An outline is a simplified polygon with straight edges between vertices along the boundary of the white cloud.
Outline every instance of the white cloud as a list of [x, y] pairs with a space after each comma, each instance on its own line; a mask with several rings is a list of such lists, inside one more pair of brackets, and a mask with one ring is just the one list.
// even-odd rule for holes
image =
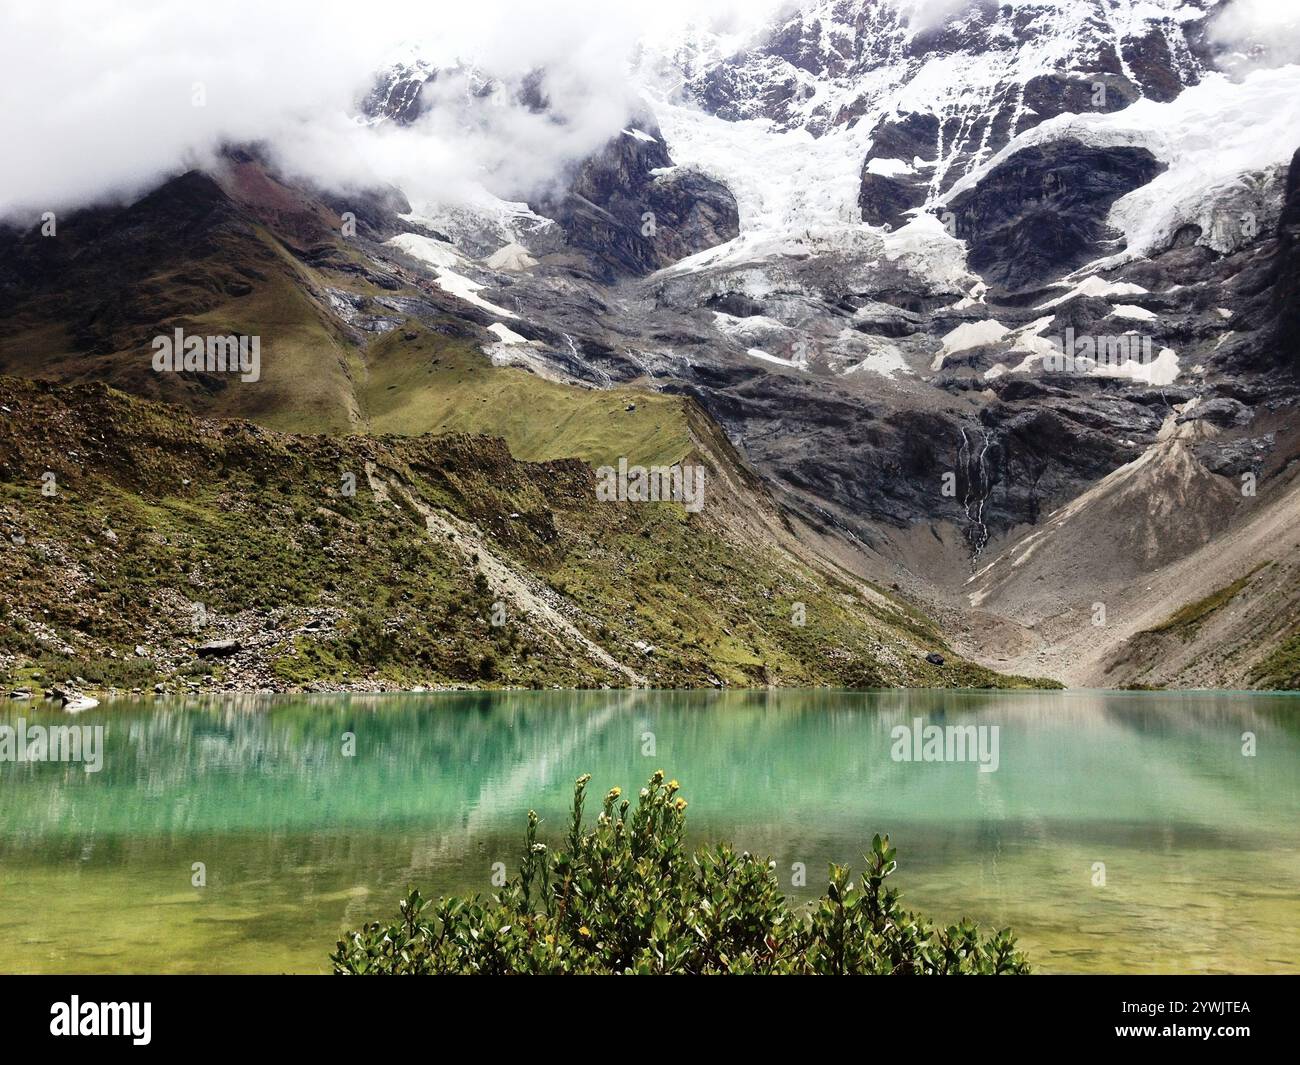
[[[173, 172], [210, 163], [223, 143], [266, 142], [286, 168], [334, 186], [382, 180], [399, 184], [414, 198], [444, 198], [466, 182], [488, 175], [491, 183], [514, 194], [550, 179], [561, 164], [586, 154], [622, 128], [631, 96], [626, 66], [638, 39], [678, 24], [738, 10], [738, 0], [657, 0], [653, 3], [600, 0], [393, 0], [370, 6], [351, 0], [224, 0], [219, 5], [180, 0], [145, 0], [108, 7], [92, 0], [5, 0], [0, 7], [0, 39], [6, 42], [6, 60], [0, 67], [0, 217], [34, 221], [39, 212], [137, 196]], [[438, 64], [464, 59], [507, 80], [544, 67], [553, 112], [539, 116], [509, 102], [476, 108], [469, 123], [463, 107], [439, 106], [412, 129], [360, 127], [353, 119], [356, 101], [372, 86], [374, 75], [403, 50], [419, 52]]]
[[1300, 62], [1300, 11], [1291, 0], [1228, 0], [1213, 17], [1209, 29], [1209, 36], [1216, 44], [1230, 52], [1219, 61], [1221, 66], [1229, 70]]
[[913, 29], [918, 31], [936, 28], [963, 14], [974, 5], [973, 0], [901, 0], [900, 7], [908, 10], [908, 22]]

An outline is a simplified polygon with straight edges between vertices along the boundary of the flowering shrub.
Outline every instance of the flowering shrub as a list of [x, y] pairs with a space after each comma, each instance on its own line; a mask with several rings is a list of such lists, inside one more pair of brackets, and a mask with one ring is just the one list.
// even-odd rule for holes
[[653, 775], [634, 806], [615, 788], [608, 792], [593, 830], [582, 830], [588, 775], [577, 780], [566, 847], [556, 854], [537, 840], [538, 816], [530, 811], [520, 871], [497, 895], [429, 901], [414, 889], [401, 903], [394, 923], [371, 923], [341, 938], [331, 959], [337, 974], [1018, 974], [1030, 971], [1009, 930], [985, 937], [967, 921], [942, 929], [899, 906], [899, 892], [884, 885], [897, 866], [888, 837], [875, 836], [860, 885], [846, 867], [832, 865], [826, 894], [807, 911], [788, 906], [767, 863], [722, 844], [689, 855], [683, 842], [686, 802], [661, 771]]

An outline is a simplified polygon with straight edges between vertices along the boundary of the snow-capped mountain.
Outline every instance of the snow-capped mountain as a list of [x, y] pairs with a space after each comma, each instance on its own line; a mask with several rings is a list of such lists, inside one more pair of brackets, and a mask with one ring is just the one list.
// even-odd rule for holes
[[[552, 370], [594, 383], [631, 379], [696, 396], [803, 517], [911, 567], [934, 550], [918, 544], [918, 527], [957, 526], [965, 555], [977, 563], [1109, 474], [1144, 460], [1174, 418], [1207, 430], [1193, 442], [1199, 465], [1221, 479], [1264, 468], [1277, 437], [1249, 433], [1251, 404], [1280, 396], [1268, 275], [1291, 157], [1300, 143], [1300, 68], [1227, 64], [1211, 28], [1223, 5], [1207, 0], [1049, 0], [928, 6], [890, 0], [821, 0], [784, 13], [743, 41], [694, 30], [641, 50], [634, 71], [643, 109], [578, 169], [565, 197], [529, 207], [557, 223], [585, 278], [599, 279], [600, 314], [572, 293], [573, 258], [561, 282], [541, 264], [505, 282], [515, 314], [564, 338]], [[1042, 372], [1076, 336], [1134, 343], [1133, 357], [1085, 359], [1068, 375]], [[657, 191], [671, 180], [682, 189], [674, 221], [708, 203], [713, 225], [639, 231], [642, 216], [658, 217]], [[1156, 523], [1143, 531], [1137, 572], [1156, 568], [1181, 539]], [[541, 333], [527, 345], [494, 347], [495, 358], [547, 365], [549, 343]], [[1223, 508], [1183, 502], [1183, 521], [1210, 538]], [[975, 587], [965, 606], [986, 607], [993, 592]], [[945, 470], [956, 477], [951, 494], [940, 491]], [[530, 86], [544, 98], [545, 71]]]
[[[1203, 0], [1015, 0], [963, 3], [904, 0], [810, 0], [739, 36], [694, 29], [648, 41], [633, 58], [613, 118], [594, 135], [559, 103], [553, 69], [503, 77], [470, 62], [438, 67], [414, 45], [376, 79], [357, 116], [368, 131], [397, 138], [431, 124], [470, 136], [516, 114], [560, 144], [592, 143], [557, 167], [484, 166], [477, 187], [310, 200], [309, 211], [246, 159], [218, 178], [227, 194], [265, 223], [315, 234], [297, 248], [340, 344], [366, 345], [414, 318], [475, 341], [492, 363], [589, 390], [621, 385], [693, 397], [762, 479], [797, 534], [850, 572], [899, 589], [942, 616], [976, 656], [1016, 672], [1068, 674], [1070, 680], [1197, 679], [1194, 662], [1118, 661], [1119, 648], [1181, 603], [1229, 584], [1300, 504], [1298, 485], [1295, 154], [1300, 145], [1300, 67], [1267, 59], [1287, 52], [1224, 38], [1215, 27], [1232, 4]], [[311, 228], [325, 212], [348, 207], [360, 229], [342, 252]], [[1255, 602], [1300, 603], [1300, 573], [1280, 562]], [[1254, 627], [1240, 640], [1270, 641], [1285, 629], [1283, 615], [1244, 603]], [[77, 324], [99, 353], [114, 351], [108, 312]], [[1108, 604], [1109, 629], [1089, 622], [1096, 602]], [[1245, 684], [1249, 655], [1227, 670]]]

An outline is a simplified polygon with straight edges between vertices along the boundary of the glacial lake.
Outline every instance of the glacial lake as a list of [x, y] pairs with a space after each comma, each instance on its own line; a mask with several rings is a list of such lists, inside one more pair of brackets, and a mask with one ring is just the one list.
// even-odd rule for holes
[[[389, 914], [409, 883], [430, 894], [490, 890], [494, 862], [516, 867], [526, 811], [535, 807], [552, 839], [561, 836], [575, 776], [592, 773], [590, 816], [609, 786], [634, 792], [657, 767], [681, 781], [693, 842], [723, 837], [774, 859], [784, 889], [801, 900], [824, 889], [827, 862], [860, 863], [873, 832], [889, 832], [898, 848], [904, 903], [946, 921], [968, 916], [989, 927], [1011, 925], [1037, 972], [1300, 972], [1300, 697], [1249, 693], [814, 691], [698, 693], [641, 691], [243, 697], [107, 703], [74, 718], [27, 703], [0, 701], [0, 723], [105, 725], [102, 771], [87, 774], [78, 763], [0, 763], [0, 972], [323, 972], [341, 930]], [[983, 727], [997, 741], [997, 770], [983, 772], [978, 761], [900, 761], [896, 728], [923, 725]], [[807, 887], [790, 886], [797, 862], [807, 869]], [[195, 863], [203, 863], [206, 886], [193, 886]]]

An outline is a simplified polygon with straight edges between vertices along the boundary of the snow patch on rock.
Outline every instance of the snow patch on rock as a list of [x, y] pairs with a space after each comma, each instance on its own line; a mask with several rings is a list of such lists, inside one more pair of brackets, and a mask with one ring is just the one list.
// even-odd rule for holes
[[501, 323], [494, 323], [488, 327], [488, 331], [496, 335], [501, 343], [508, 344], [526, 344], [531, 342], [527, 338], [515, 332], [508, 327]]
[[941, 338], [942, 346], [931, 364], [931, 370], [937, 372], [942, 368], [946, 359], [951, 355], [978, 347], [997, 343], [1007, 336], [1010, 331], [1008, 327], [995, 319], [987, 319], [977, 322], [962, 323]]
[[435, 278], [437, 285], [446, 292], [481, 308], [508, 318], [518, 318], [515, 313], [492, 303], [478, 296], [477, 292], [485, 286], [450, 270], [441, 270]]
[[1107, 317], [1113, 317], [1148, 322], [1158, 320], [1157, 314], [1145, 308], [1136, 305], [1116, 304]]
[[1148, 290], [1138, 285], [1125, 282], [1111, 282], [1097, 275], [1093, 275], [1086, 278], [1071, 288], [1064, 294], [1036, 306], [1036, 310], [1043, 310], [1058, 306], [1080, 296], [1101, 297], [1139, 295], [1146, 294]]
[[486, 259], [486, 264], [490, 269], [507, 272], [521, 272], [529, 269], [537, 265], [538, 260], [531, 255], [526, 248], [516, 243], [510, 243], [499, 249]]
[[803, 371], [807, 370], [807, 362], [806, 357], [788, 359], [773, 355], [757, 347], [747, 348], [746, 354], [752, 357], [787, 368]]
[[391, 246], [423, 262], [436, 267], [449, 267], [462, 266], [467, 259], [451, 244], [414, 233], [402, 233], [385, 242], [387, 246]]

